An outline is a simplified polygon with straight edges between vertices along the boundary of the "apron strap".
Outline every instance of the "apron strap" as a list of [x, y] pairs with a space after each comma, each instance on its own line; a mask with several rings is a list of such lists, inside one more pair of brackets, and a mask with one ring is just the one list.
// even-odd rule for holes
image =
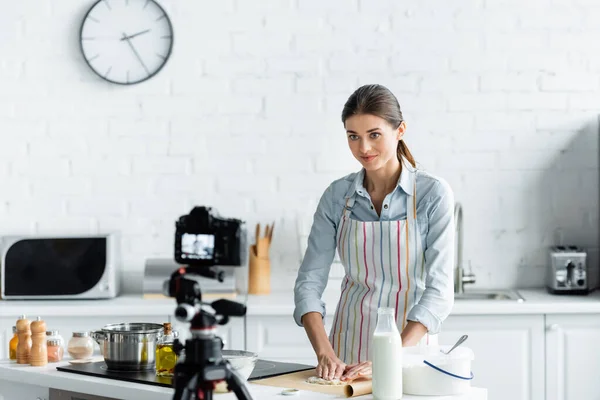
[[413, 190], [413, 194], [412, 196], [408, 196], [407, 201], [407, 220], [415, 220], [417, 215], [416, 208], [417, 199], [416, 184], [416, 177], [415, 175]]
[[346, 218], [350, 218], [352, 208], [353, 208], [355, 201], [355, 196], [353, 195], [351, 195], [346, 198], [346, 203], [344, 207], [344, 215]]

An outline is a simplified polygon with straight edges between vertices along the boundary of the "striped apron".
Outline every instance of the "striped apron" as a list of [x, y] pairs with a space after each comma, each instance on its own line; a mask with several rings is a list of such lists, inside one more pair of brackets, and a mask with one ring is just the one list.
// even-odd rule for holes
[[[347, 364], [371, 360], [371, 345], [373, 333], [377, 322], [377, 308], [382, 307], [391, 307], [395, 309], [395, 317], [400, 332], [405, 327], [407, 314], [420, 298], [425, 288], [424, 256], [416, 216], [416, 184], [413, 196], [407, 196], [407, 216], [406, 220], [362, 222], [350, 218], [351, 210], [354, 204], [355, 194], [349, 196], [339, 224], [341, 228], [337, 233], [337, 249], [346, 273], [341, 285], [341, 294], [334, 317], [329, 339], [337, 356]], [[428, 341], [427, 334], [420, 343]]]

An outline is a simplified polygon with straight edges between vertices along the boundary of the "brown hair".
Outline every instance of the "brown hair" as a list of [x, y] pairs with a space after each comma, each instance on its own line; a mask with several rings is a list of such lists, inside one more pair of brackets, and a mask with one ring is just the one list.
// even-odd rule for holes
[[[391, 91], [382, 85], [374, 84], [370, 84], [361, 86], [349, 97], [344, 106], [342, 113], [342, 121], [344, 124], [346, 120], [353, 115], [366, 114], [374, 115], [387, 121], [393, 128], [397, 129], [403, 121], [403, 117], [401, 109], [397, 99]], [[397, 155], [400, 163], [404, 157], [413, 167], [416, 167], [416, 163], [404, 140], [399, 140], [397, 148]]]

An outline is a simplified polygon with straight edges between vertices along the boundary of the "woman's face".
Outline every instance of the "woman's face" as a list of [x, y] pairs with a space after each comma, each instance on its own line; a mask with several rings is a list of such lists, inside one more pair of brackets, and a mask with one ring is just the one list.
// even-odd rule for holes
[[387, 164], [388, 162], [397, 160], [397, 150], [398, 142], [402, 137], [406, 127], [403, 121], [399, 127], [395, 129], [385, 120], [377, 116], [369, 114], [358, 114], [350, 117], [345, 121], [348, 143], [353, 155], [363, 166], [367, 170], [376, 170]]

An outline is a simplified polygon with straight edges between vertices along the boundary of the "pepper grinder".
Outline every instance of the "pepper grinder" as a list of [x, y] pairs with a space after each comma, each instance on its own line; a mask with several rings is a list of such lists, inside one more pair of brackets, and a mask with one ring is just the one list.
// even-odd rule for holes
[[29, 364], [29, 361], [32, 344], [30, 326], [31, 322], [23, 315], [17, 320], [16, 325], [18, 338], [18, 342], [16, 354], [18, 364]]
[[30, 355], [30, 365], [35, 366], [43, 366], [47, 365], [48, 361], [47, 349], [46, 330], [46, 323], [39, 317], [37, 317], [37, 320], [32, 322], [30, 327], [32, 344]]

